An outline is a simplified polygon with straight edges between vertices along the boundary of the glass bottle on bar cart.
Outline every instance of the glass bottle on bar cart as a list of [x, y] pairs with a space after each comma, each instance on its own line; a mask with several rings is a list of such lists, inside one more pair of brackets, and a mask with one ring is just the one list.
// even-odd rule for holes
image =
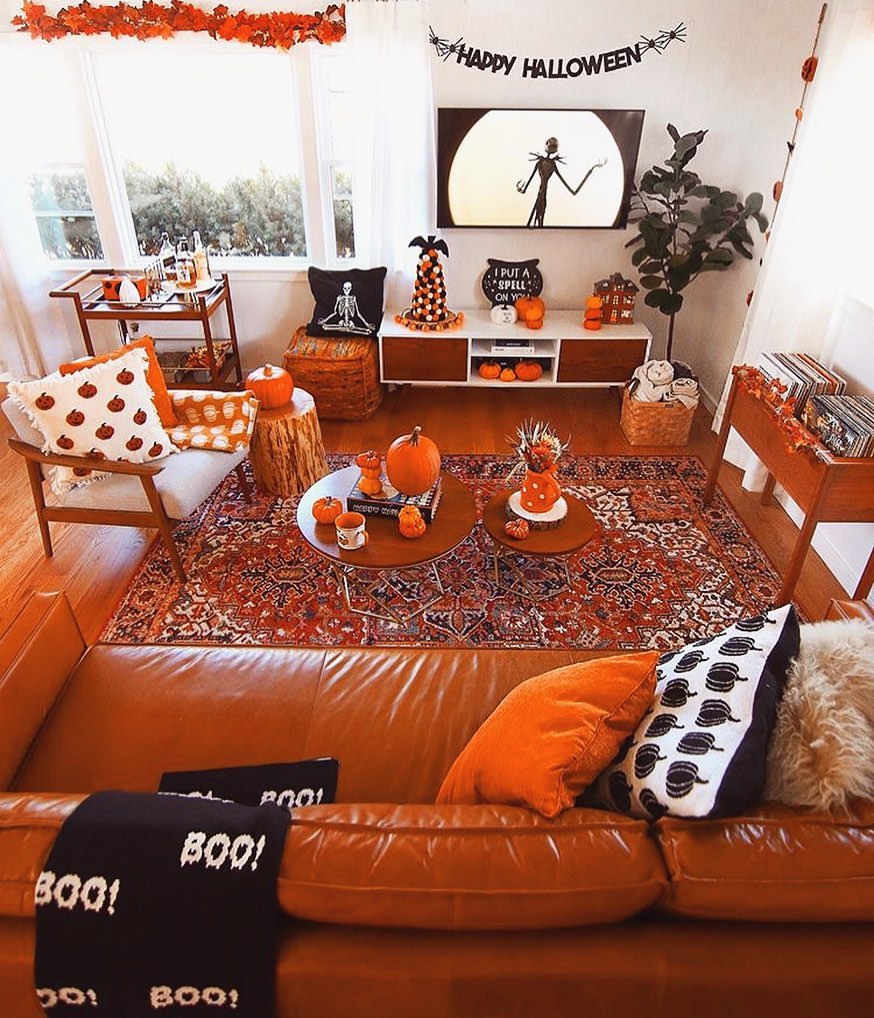
[[211, 278], [208, 256], [207, 252], [202, 242], [200, 232], [196, 229], [193, 233], [193, 256], [195, 267], [197, 282], [202, 282]]
[[167, 232], [161, 233], [161, 246], [158, 254], [158, 258], [164, 278], [168, 280], [176, 280], [176, 252], [174, 247], [171, 243]]
[[176, 284], [181, 289], [195, 289], [197, 280], [194, 258], [188, 248], [187, 238], [183, 237], [178, 242], [176, 254]]

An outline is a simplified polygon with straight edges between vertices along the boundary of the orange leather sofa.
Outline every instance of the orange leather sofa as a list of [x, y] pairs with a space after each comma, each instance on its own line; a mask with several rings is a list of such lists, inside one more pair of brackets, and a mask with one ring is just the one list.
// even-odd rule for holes
[[594, 654], [547, 651], [392, 650], [86, 645], [64, 596], [36, 595], [0, 637], [0, 1009], [1, 1018], [41, 1018], [32, 987], [34, 884], [61, 821], [85, 794], [104, 788], [154, 791], [163, 771], [251, 764], [333, 754], [341, 760], [338, 803], [298, 809], [289, 833], [277, 888], [284, 919], [277, 970], [277, 1013], [281, 1018], [501, 1016], [738, 1016], [789, 1014], [794, 1017], [874, 1014], [874, 805], [863, 805], [850, 817], [832, 819], [771, 804], [735, 820], [643, 822], [603, 811], [571, 809], [552, 822], [516, 806], [433, 806], [438, 787], [457, 753], [508, 690], [530, 675]]

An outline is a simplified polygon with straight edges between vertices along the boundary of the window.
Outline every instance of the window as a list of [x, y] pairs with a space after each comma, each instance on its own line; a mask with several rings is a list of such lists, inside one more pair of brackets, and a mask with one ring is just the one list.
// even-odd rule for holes
[[146, 47], [136, 58], [136, 74], [130, 74], [131, 55], [111, 50], [97, 54], [94, 67], [112, 155], [122, 178], [140, 255], [156, 254], [164, 230], [173, 241], [197, 229], [210, 252], [219, 256], [305, 257], [308, 252], [294, 85], [288, 56], [278, 52], [244, 52], [214, 45], [178, 54], [182, 59], [169, 60], [164, 46]]
[[75, 68], [62, 54], [40, 47], [4, 47], [0, 70], [0, 87], [6, 96], [17, 94], [23, 81], [27, 83], [26, 100], [5, 103], [3, 129], [14, 141], [14, 155], [29, 185], [29, 196], [43, 252], [51, 260], [101, 259], [104, 253], [96, 222], [91, 192], [86, 173], [86, 161], [74, 96]]
[[212, 42], [174, 39], [132, 44], [125, 40], [79, 40], [75, 48], [48, 47], [22, 41], [4, 46], [0, 83], [7, 95], [27, 81], [24, 99], [15, 106], [13, 135], [26, 140], [33, 215], [48, 259], [104, 259], [123, 264], [158, 253], [164, 231], [174, 243], [198, 230], [212, 258], [309, 260], [323, 265], [354, 257], [351, 164], [352, 139], [344, 54], [334, 54], [316, 74], [311, 69], [322, 64], [306, 50], [323, 48], [304, 44], [290, 53]]

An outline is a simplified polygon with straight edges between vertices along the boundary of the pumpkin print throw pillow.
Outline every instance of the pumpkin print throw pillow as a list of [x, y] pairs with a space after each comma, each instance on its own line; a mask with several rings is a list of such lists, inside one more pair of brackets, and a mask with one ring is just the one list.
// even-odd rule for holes
[[[129, 353], [67, 375], [57, 372], [42, 379], [9, 383], [9, 393], [44, 437], [43, 452], [137, 463], [154, 461], [176, 451], [161, 424], [146, 377], [149, 364], [148, 356], [143, 349], [132, 349]], [[73, 487], [93, 481], [107, 474], [90, 469], [54, 466], [51, 473], [52, 488], [60, 497]]]
[[646, 820], [667, 815], [688, 818], [715, 818], [740, 815], [760, 800], [764, 793], [768, 747], [789, 665], [799, 652], [799, 625], [793, 606], [787, 605], [761, 615], [743, 619], [716, 636], [663, 655], [658, 663], [655, 693], [648, 711], [611, 765], [597, 780], [587, 801]]

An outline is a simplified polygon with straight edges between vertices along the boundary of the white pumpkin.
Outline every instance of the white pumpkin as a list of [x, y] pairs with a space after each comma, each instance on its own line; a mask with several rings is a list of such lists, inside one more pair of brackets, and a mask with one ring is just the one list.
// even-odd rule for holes
[[516, 308], [513, 304], [496, 304], [491, 308], [490, 315], [490, 320], [497, 325], [509, 325], [513, 324], [517, 321], [518, 315]]

